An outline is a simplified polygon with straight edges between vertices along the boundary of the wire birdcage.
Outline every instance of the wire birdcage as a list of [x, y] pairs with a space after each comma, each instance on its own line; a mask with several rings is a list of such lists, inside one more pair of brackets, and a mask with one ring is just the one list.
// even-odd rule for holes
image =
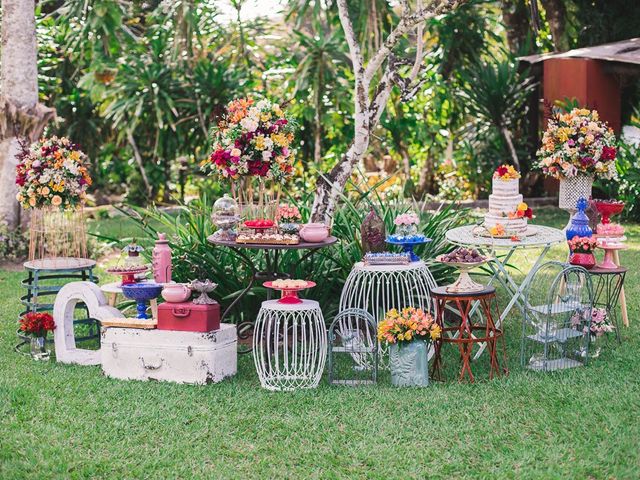
[[329, 384], [334, 385], [352, 386], [371, 385], [377, 383], [378, 363], [378, 347], [376, 322], [373, 316], [365, 310], [354, 308], [344, 310], [335, 317], [328, 330], [328, 340]]
[[29, 260], [42, 263], [43, 268], [59, 268], [58, 263], [63, 266], [73, 265], [73, 260], [87, 259], [87, 240], [85, 220], [82, 207], [66, 211], [55, 207], [34, 209], [31, 211], [29, 231], [30, 240], [29, 247]]
[[588, 271], [583, 268], [558, 262], [547, 262], [538, 267], [525, 291], [525, 312], [522, 328], [521, 361], [523, 366], [535, 371], [552, 371], [581, 366], [588, 362], [589, 333], [594, 297], [592, 282]]

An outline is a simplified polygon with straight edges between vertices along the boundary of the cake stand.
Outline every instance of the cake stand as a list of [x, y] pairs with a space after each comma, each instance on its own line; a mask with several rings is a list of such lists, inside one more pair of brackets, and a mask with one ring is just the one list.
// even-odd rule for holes
[[158, 297], [162, 291], [163, 285], [152, 283], [136, 283], [134, 284], [124, 284], [122, 287], [123, 294], [128, 298], [137, 302], [137, 318], [142, 319], [146, 319], [150, 318], [146, 314], [146, 302], [154, 299]]
[[469, 272], [474, 269], [486, 263], [492, 259], [490, 258], [486, 258], [482, 261], [469, 263], [467, 262], [449, 262], [443, 261], [444, 254], [436, 258], [436, 261], [444, 265], [451, 266], [459, 270], [460, 274], [454, 283], [446, 286], [446, 291], [449, 293], [473, 293], [482, 291], [486, 289], [486, 286], [475, 281], [470, 277]]
[[625, 203], [621, 201], [614, 201], [592, 200], [592, 202], [598, 212], [602, 217], [601, 222], [603, 225], [610, 224], [610, 216], [616, 215], [622, 212], [624, 208]]
[[267, 288], [281, 291], [281, 298], [277, 302], [281, 304], [285, 304], [290, 305], [303, 303], [303, 300], [299, 298], [297, 292], [303, 290], [317, 286], [316, 283], [308, 280], [305, 286], [290, 288], [285, 288], [274, 286], [273, 281], [268, 281], [263, 284]]
[[615, 256], [617, 251], [622, 250], [627, 248], [626, 245], [618, 241], [614, 241], [598, 240], [597, 247], [605, 251], [604, 259], [601, 263], [597, 265], [599, 268], [606, 269], [614, 270], [619, 268], [615, 261]]
[[148, 271], [148, 266], [138, 266], [138, 267], [126, 269], [113, 269], [115, 268], [105, 269], [108, 274], [118, 275], [122, 277], [121, 286], [135, 284], [137, 283], [135, 276], [139, 274], [144, 273]]
[[403, 252], [408, 253], [412, 262], [420, 261], [420, 257], [413, 251], [414, 247], [420, 245], [425, 244], [432, 241], [432, 239], [422, 236], [415, 238], [407, 237], [399, 235], [391, 235], [386, 238], [386, 243], [393, 245], [397, 245], [402, 247]]

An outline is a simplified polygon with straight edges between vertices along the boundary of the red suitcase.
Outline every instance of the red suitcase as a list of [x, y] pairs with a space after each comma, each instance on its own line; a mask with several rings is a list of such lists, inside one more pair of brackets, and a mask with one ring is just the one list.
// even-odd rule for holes
[[157, 329], [162, 330], [187, 331], [196, 332], [208, 332], [220, 329], [220, 306], [218, 303], [205, 305], [188, 302], [182, 303], [170, 303], [166, 302], [158, 305], [158, 316]]

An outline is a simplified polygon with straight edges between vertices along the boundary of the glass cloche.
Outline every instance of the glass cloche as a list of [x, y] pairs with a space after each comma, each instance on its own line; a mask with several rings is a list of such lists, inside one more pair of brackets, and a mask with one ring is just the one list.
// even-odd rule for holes
[[237, 202], [227, 194], [225, 194], [214, 203], [212, 213], [212, 223], [217, 227], [217, 231], [214, 233], [214, 237], [219, 240], [228, 241], [235, 241], [236, 233], [235, 229], [240, 221], [239, 208]]

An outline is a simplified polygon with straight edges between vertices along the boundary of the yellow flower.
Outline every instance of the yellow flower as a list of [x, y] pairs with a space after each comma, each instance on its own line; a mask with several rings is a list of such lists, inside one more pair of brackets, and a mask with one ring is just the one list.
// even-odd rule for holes
[[69, 154], [69, 158], [75, 161], [79, 161], [80, 157], [80, 152], [78, 151], [73, 151]]
[[281, 134], [272, 134], [271, 136], [271, 140], [277, 145], [283, 147], [288, 145], [287, 139], [285, 135]]
[[57, 206], [58, 206], [62, 204], [62, 199], [60, 196], [56, 195], [54, 195], [51, 200], [52, 205]]
[[36, 201], [35, 197], [30, 197], [29, 200], [29, 205], [33, 207], [36, 205]]
[[522, 211], [526, 211], [528, 209], [528, 205], [524, 202], [520, 202], [517, 208], [517, 210]]
[[266, 112], [261, 114], [260, 119], [262, 122], [266, 122], [270, 120], [272, 116], [270, 112]]
[[439, 325], [434, 325], [431, 330], [430, 335], [432, 340], [435, 340], [439, 338], [441, 334], [441, 329]]
[[255, 145], [256, 149], [260, 150], [264, 150], [265, 146], [265, 137], [261, 135], [255, 138]]

